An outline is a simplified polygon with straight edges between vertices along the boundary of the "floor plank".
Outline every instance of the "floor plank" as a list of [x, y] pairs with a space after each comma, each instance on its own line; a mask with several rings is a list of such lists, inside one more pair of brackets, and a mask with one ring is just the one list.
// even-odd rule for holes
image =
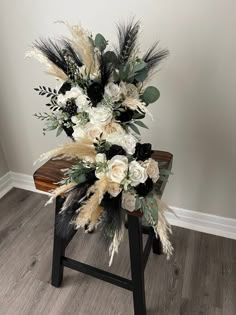
[[[132, 294], [128, 291], [66, 268], [62, 287], [57, 289], [51, 286], [50, 282], [54, 212], [53, 206], [44, 207], [47, 196], [18, 189], [13, 189], [0, 200], [0, 314], [13, 315], [34, 315], [42, 314], [63, 315], [71, 314], [88, 315], [92, 314], [101, 315], [133, 315]], [[150, 255], [145, 274], [147, 310], [147, 315], [232, 315], [236, 314], [236, 241], [224, 238], [179, 228], [175, 228], [172, 239], [176, 253], [168, 262], [164, 256]], [[108, 250], [104, 242], [97, 240], [102, 238], [99, 233], [89, 234], [78, 232], [67, 249], [67, 255], [73, 258], [118, 274], [125, 277], [130, 277], [129, 251], [126, 232], [125, 239], [120, 248], [119, 256], [115, 257], [113, 265], [108, 268]]]

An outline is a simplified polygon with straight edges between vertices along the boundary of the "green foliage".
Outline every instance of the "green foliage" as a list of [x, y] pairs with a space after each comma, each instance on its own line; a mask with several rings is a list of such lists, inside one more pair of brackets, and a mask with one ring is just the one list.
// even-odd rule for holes
[[67, 184], [71, 182], [74, 182], [78, 184], [85, 182], [87, 178], [86, 177], [87, 174], [93, 169], [91, 164], [90, 167], [88, 167], [80, 162], [80, 163], [77, 164], [66, 170], [64, 174], [65, 176], [65, 177], [61, 182], [61, 184]]
[[95, 143], [94, 144], [95, 149], [97, 152], [98, 153], [103, 153], [109, 150], [111, 146], [111, 144], [105, 140], [102, 139], [102, 132], [99, 138], [96, 138], [97, 142]]
[[95, 38], [94, 42], [96, 47], [102, 52], [104, 51], [108, 43], [108, 41], [104, 38], [102, 34], [98, 33], [95, 37]]
[[133, 131], [139, 135], [140, 135], [140, 132], [138, 128], [135, 124], [131, 123], [128, 124], [128, 125]]
[[126, 63], [126, 64], [120, 66], [119, 70], [119, 74], [120, 80], [125, 81], [123, 82], [133, 83], [135, 80], [139, 82], [143, 82], [147, 77], [148, 71], [146, 65], [146, 63], [142, 60], [138, 59], [138, 60], [131, 61]]
[[135, 124], [146, 129], [149, 129], [147, 125], [146, 125], [141, 121], [134, 121]]
[[158, 222], [158, 206], [155, 198], [154, 197], [152, 192], [143, 198], [140, 198], [141, 204], [141, 208], [140, 208], [143, 213], [146, 220], [148, 224], [153, 225], [151, 226], [156, 226]]
[[146, 88], [142, 96], [143, 101], [147, 104], [153, 103], [160, 97], [160, 93], [157, 88], [153, 87], [154, 86], [150, 86]]

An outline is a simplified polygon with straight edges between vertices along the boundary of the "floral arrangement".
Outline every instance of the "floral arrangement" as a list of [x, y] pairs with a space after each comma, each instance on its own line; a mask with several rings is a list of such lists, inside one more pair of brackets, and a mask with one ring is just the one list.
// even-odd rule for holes
[[100, 226], [106, 235], [111, 238], [110, 253], [110, 264], [123, 236], [126, 211], [133, 211], [140, 210], [148, 224], [152, 226], [155, 232], [161, 239], [164, 252], [169, 256], [173, 250], [168, 235], [171, 230], [163, 214], [167, 207], [158, 199], [158, 191], [155, 187], [155, 183], [160, 179], [165, 180], [168, 174], [167, 170], [160, 169], [158, 162], [152, 159], [152, 147], [150, 143], [141, 144], [139, 128], [147, 128], [142, 120], [147, 114], [151, 115], [148, 110], [148, 105], [158, 100], [160, 94], [156, 87], [146, 85], [147, 80], [163, 59], [168, 55], [168, 51], [158, 49], [158, 42], [153, 45], [141, 57], [137, 44], [138, 35], [140, 27], [139, 22], [131, 22], [127, 24], [118, 25], [118, 46], [114, 49], [108, 48], [108, 41], [100, 34], [94, 36], [79, 26], [73, 26], [67, 25], [71, 34], [71, 39], [65, 38], [56, 41], [50, 40], [40, 40], [35, 42], [32, 49], [26, 56], [34, 57], [45, 64], [49, 73], [57, 78], [60, 85], [59, 89], [42, 86], [35, 89], [40, 95], [47, 97], [48, 112], [36, 114], [37, 118], [45, 122], [44, 132], [57, 129], [57, 136], [64, 132], [74, 141], [42, 155], [41, 160], [48, 158], [63, 158], [74, 159], [75, 163], [73, 167], [64, 171], [64, 178], [60, 183], [60, 187], [53, 192], [50, 201], [59, 195], [65, 194], [66, 198], [58, 217], [58, 228], [65, 237], [70, 224], [74, 224], [75, 228], [84, 228], [88, 233]]

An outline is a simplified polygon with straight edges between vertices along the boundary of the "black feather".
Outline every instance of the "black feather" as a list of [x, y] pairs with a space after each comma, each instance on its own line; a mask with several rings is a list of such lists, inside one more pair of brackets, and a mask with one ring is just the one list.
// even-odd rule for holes
[[63, 70], [63, 72], [67, 74], [68, 70], [68, 68], [66, 60], [65, 55], [62, 48], [56, 43], [51, 40], [52, 39], [44, 40], [41, 39], [41, 40], [35, 42], [34, 45], [37, 49], [41, 51], [50, 61], [62, 70]]
[[109, 62], [107, 60], [103, 55], [101, 55], [100, 62], [101, 81], [103, 87], [104, 89], [109, 80], [111, 76], [112, 72], [114, 68], [114, 66]]
[[56, 229], [57, 235], [59, 235], [62, 239], [66, 240], [69, 239], [69, 238], [71, 234], [74, 229], [74, 225], [72, 224], [71, 223], [76, 213], [81, 204], [80, 199], [81, 201], [81, 198], [85, 197], [88, 189], [94, 182], [94, 181], [95, 180], [90, 178], [87, 182], [76, 185], [68, 194], [63, 204], [61, 209], [62, 211], [57, 214], [56, 221]]
[[121, 208], [121, 201], [122, 196], [121, 192], [117, 197], [112, 197], [107, 193], [106, 193], [103, 199], [101, 204], [104, 208], [104, 216], [101, 224], [101, 228], [105, 237], [105, 239], [110, 238], [108, 239], [113, 238], [113, 237], [115, 233], [116, 232], [120, 231], [125, 220], [125, 213]]
[[131, 55], [136, 45], [139, 29], [140, 25], [139, 21], [135, 22], [135, 24], [133, 20], [127, 24], [120, 24], [117, 26], [118, 30], [119, 49], [117, 49], [117, 55], [119, 63], [119, 64], [123, 64], [127, 62]]
[[153, 69], [159, 65], [161, 61], [162, 61], [169, 55], [169, 51], [166, 49], [159, 49], [158, 46], [159, 42], [156, 42], [149, 48], [142, 58], [147, 65], [147, 67], [149, 71]]
[[83, 65], [82, 61], [80, 60], [80, 56], [76, 53], [71, 44], [68, 40], [63, 39], [62, 41], [63, 47], [65, 51], [67, 56], [70, 56], [77, 66], [80, 67]]

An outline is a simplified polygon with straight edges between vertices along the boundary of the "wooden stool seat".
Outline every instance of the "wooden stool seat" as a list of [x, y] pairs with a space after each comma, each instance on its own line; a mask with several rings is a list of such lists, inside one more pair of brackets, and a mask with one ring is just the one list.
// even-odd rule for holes
[[[61, 238], [56, 231], [56, 224], [54, 224], [54, 234], [53, 257], [51, 283], [54, 287], [58, 287], [62, 284], [64, 267], [76, 270], [116, 285], [133, 292], [134, 310], [134, 315], [146, 315], [146, 310], [144, 280], [144, 270], [152, 247], [155, 254], [161, 254], [161, 245], [159, 240], [155, 237], [153, 229], [150, 227], [142, 226], [142, 213], [139, 211], [127, 212], [128, 216], [127, 228], [128, 228], [130, 252], [131, 270], [131, 280], [116, 275], [72, 259], [65, 256], [66, 247], [72, 239], [77, 231], [72, 228], [69, 233], [69, 238], [66, 240]], [[65, 160], [51, 159], [39, 168], [34, 174], [35, 185], [37, 189], [45, 192], [49, 192], [58, 187], [58, 182], [63, 178], [63, 174], [62, 170], [70, 167], [76, 164], [76, 160]], [[170, 153], [162, 151], [154, 151], [152, 158], [160, 162], [165, 162], [165, 166], [161, 163], [160, 168], [171, 170], [173, 157]], [[60, 210], [64, 200], [63, 195], [56, 198], [55, 223], [57, 214]], [[156, 184], [160, 196], [161, 196], [167, 183], [160, 180]], [[145, 247], [143, 249], [143, 241], [142, 234], [149, 234]]]

